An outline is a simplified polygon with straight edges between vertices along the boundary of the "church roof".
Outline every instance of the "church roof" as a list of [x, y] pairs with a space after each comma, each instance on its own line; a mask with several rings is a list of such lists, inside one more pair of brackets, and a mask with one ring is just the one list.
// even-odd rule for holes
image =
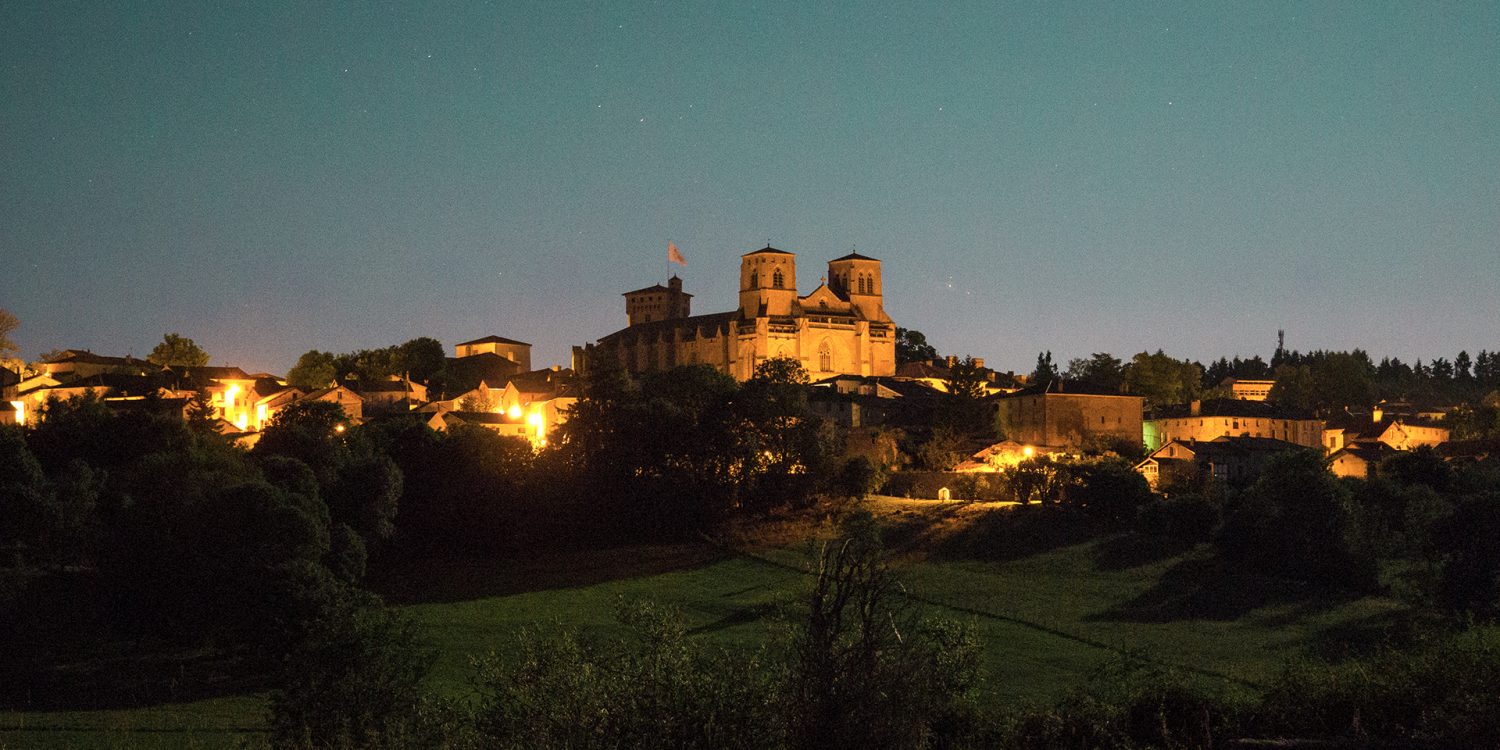
[[[658, 293], [673, 292], [671, 288], [659, 284], [623, 293], [622, 296], [629, 296], [647, 293]], [[684, 292], [676, 292], [683, 297], [692, 297], [692, 294]]]
[[863, 260], [880, 262], [878, 260], [855, 252], [851, 252], [850, 254], [834, 259], [833, 262], [849, 260]]
[[793, 255], [792, 253], [774, 248], [768, 244], [765, 248], [747, 253], [742, 256], [743, 257], [754, 255], [768, 254]]
[[644, 293], [665, 292], [672, 291], [668, 288], [660, 284], [656, 284], [652, 286], [622, 293], [622, 296], [627, 296]]
[[526, 346], [532, 346], [527, 343], [493, 335], [482, 338], [464, 342], [458, 344], [455, 346], [465, 346], [490, 343]]

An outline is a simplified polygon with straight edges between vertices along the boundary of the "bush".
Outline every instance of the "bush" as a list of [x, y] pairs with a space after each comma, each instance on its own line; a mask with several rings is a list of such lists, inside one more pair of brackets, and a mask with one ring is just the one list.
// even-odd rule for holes
[[1325, 738], [1362, 737], [1398, 746], [1419, 745], [1463, 748], [1493, 748], [1500, 744], [1500, 632], [1484, 627], [1408, 650], [1388, 650], [1371, 657], [1334, 665], [1310, 662], [1292, 664], [1268, 689], [1254, 723], [1260, 734]]
[[973, 701], [977, 686], [979, 645], [972, 627], [920, 620], [886, 566], [873, 519], [865, 512], [847, 518], [841, 538], [826, 543], [815, 558], [816, 578], [808, 595], [806, 616], [792, 634], [786, 649], [791, 655], [784, 698], [789, 746], [796, 748], [920, 747], [935, 739], [942, 745], [966, 735], [977, 724]]
[[750, 748], [780, 745], [779, 728], [774, 715], [772, 671], [758, 657], [738, 658], [688, 637], [679, 612], [646, 602], [620, 603], [616, 618], [628, 628], [628, 636], [605, 643], [586, 642], [576, 630], [557, 627], [521, 631], [519, 659], [511, 663], [492, 653], [477, 662], [477, 683], [482, 697], [476, 713], [477, 728], [487, 746], [509, 748]]
[[435, 718], [434, 703], [423, 694], [422, 683], [434, 657], [418, 643], [415, 624], [409, 618], [384, 609], [360, 606], [356, 602], [318, 621], [306, 637], [287, 657], [280, 688], [271, 695], [270, 718], [273, 745], [279, 748], [401, 748], [413, 746], [413, 739], [427, 735]]
[[1069, 467], [1070, 482], [1065, 485], [1063, 502], [1081, 509], [1092, 518], [1110, 526], [1122, 526], [1134, 520], [1138, 509], [1151, 501], [1153, 496], [1145, 478], [1127, 463], [1119, 460], [1103, 460], [1093, 463], [1079, 464]]
[[1166, 539], [1189, 545], [1210, 541], [1220, 523], [1222, 514], [1221, 503], [1214, 497], [1197, 494], [1185, 494], [1148, 502], [1140, 508], [1136, 520], [1136, 531], [1144, 536]]
[[1110, 664], [1092, 677], [1089, 685], [1050, 706], [1024, 709], [1010, 716], [994, 745], [1007, 748], [1207, 748], [1219, 746], [1238, 734], [1243, 722], [1244, 706], [1219, 687], [1210, 687], [1177, 673], [1145, 665], [1128, 657]]
[[1230, 561], [1260, 573], [1318, 584], [1366, 591], [1375, 585], [1377, 570], [1374, 558], [1364, 546], [1349, 491], [1328, 472], [1321, 456], [1309, 450], [1283, 454], [1271, 460], [1257, 482], [1245, 490], [1232, 506], [1215, 540], [1220, 552]]

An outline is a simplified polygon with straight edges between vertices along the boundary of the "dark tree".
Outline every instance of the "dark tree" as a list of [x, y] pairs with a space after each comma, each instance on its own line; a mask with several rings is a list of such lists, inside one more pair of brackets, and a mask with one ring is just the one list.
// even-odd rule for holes
[[183, 366], [198, 367], [207, 366], [210, 356], [191, 339], [175, 333], [166, 333], [163, 339], [146, 357], [149, 362], [165, 366]]
[[19, 327], [19, 321], [16, 316], [4, 308], [0, 308], [0, 358], [8, 357], [12, 353], [18, 350], [17, 345], [10, 339], [10, 335]]
[[895, 345], [896, 360], [898, 364], [927, 361], [937, 358], [938, 354], [934, 347], [928, 343], [924, 334], [916, 330], [897, 327]]
[[287, 375], [288, 384], [307, 391], [311, 391], [331, 386], [335, 381], [334, 356], [329, 353], [312, 350], [302, 354]]
[[1029, 383], [1045, 385], [1058, 377], [1059, 373], [1053, 362], [1051, 351], [1038, 353], [1036, 365], [1030, 376]]
[[1096, 353], [1087, 359], [1076, 359], [1070, 360], [1065, 376], [1069, 382], [1092, 389], [1107, 392], [1119, 392], [1124, 385], [1125, 369], [1122, 361], [1106, 353]]
[[1173, 359], [1159, 350], [1153, 354], [1144, 351], [1136, 355], [1125, 369], [1124, 381], [1126, 389], [1130, 392], [1144, 397], [1149, 404], [1157, 406], [1186, 403], [1199, 396], [1202, 389], [1202, 370], [1200, 366], [1189, 361]]

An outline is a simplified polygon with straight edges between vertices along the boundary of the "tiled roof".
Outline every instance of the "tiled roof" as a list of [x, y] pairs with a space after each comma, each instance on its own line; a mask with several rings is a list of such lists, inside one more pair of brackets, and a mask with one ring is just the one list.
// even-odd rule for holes
[[743, 257], [766, 254], [793, 255], [792, 253], [774, 248], [768, 245], [765, 248], [747, 253], [742, 256]]
[[481, 338], [456, 344], [456, 346], [465, 346], [489, 343], [513, 345], [526, 346], [531, 346], [531, 344], [498, 336], [491, 335]]
[[1198, 414], [1192, 414], [1191, 404], [1178, 404], [1159, 407], [1154, 410], [1153, 418], [1159, 419], [1170, 418], [1184, 418], [1197, 416], [1214, 417], [1278, 418], [1283, 419], [1312, 419], [1311, 415], [1279, 407], [1268, 402], [1221, 398], [1202, 400]]

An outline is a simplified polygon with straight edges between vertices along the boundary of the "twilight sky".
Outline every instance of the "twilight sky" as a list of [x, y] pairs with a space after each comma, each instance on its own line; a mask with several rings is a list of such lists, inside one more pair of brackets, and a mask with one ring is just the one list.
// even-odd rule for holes
[[980, 355], [999, 368], [1028, 371], [1042, 348], [1058, 359], [1159, 348], [1191, 359], [1271, 353], [1279, 327], [1293, 349], [1361, 347], [1410, 360], [1500, 346], [1500, 2], [997, 3], [521, 2], [421, 4], [60, 2], [0, 2], [0, 306], [17, 314], [23, 356], [68, 346], [142, 357], [167, 330], [193, 337], [220, 363], [283, 373], [303, 350], [373, 348], [428, 334], [447, 344], [494, 333], [535, 343], [533, 362], [567, 364], [568, 349], [624, 326], [622, 292], [664, 280], [666, 241], [675, 240], [691, 264], [680, 272], [700, 314], [734, 308], [739, 255], [770, 243], [799, 255], [801, 292], [814, 288], [826, 261], [855, 249], [885, 261], [886, 308], [900, 325], [923, 330], [943, 353]]

